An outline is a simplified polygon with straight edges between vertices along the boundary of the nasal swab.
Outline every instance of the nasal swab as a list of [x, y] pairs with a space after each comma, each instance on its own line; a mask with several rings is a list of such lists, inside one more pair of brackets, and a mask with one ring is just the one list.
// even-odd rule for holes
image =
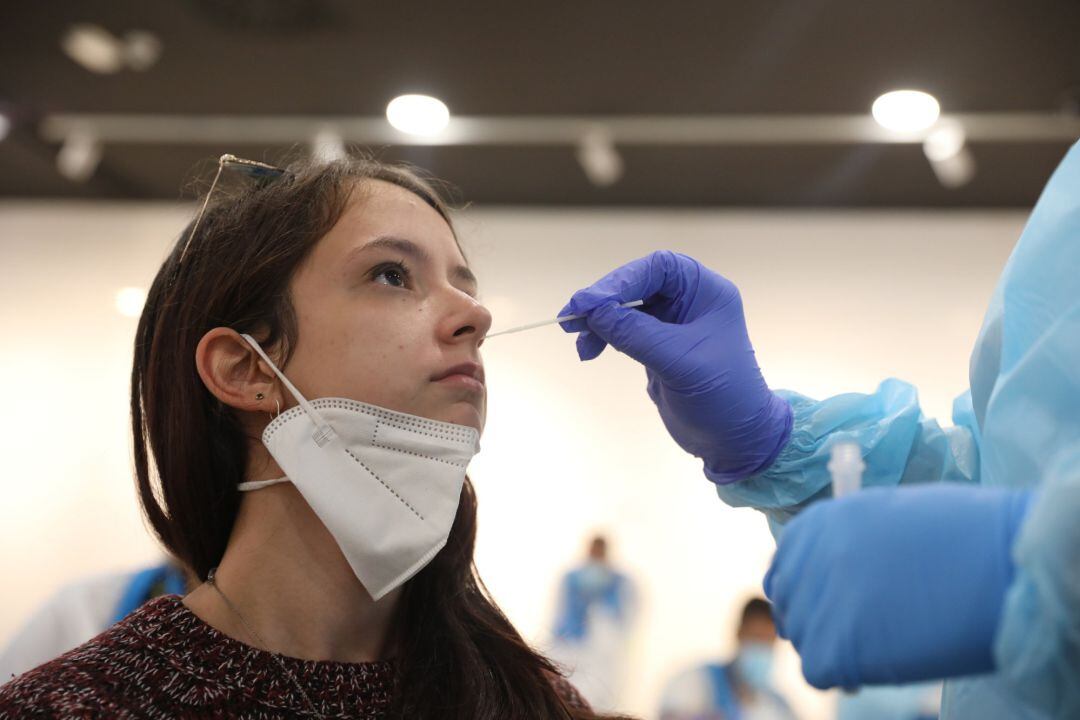
[[[515, 333], [540, 327], [551, 324], [560, 323], [584, 318], [587, 315], [568, 315], [549, 320], [545, 320], [493, 333], [486, 334], [485, 339], [500, 335]], [[637, 300], [621, 304], [618, 307], [627, 308], [631, 308], [643, 305], [644, 300]]]

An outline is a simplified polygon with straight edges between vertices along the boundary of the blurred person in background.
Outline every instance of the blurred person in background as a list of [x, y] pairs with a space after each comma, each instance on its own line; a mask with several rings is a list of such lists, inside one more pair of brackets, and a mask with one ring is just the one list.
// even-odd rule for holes
[[0, 652], [0, 684], [89, 640], [129, 615], [150, 600], [163, 595], [186, 593], [187, 580], [181, 567], [171, 560], [133, 572], [107, 573], [77, 580], [61, 588], [45, 601], [15, 633]]
[[634, 588], [629, 578], [613, 566], [610, 560], [607, 537], [596, 535], [589, 542], [587, 559], [584, 563], [566, 573], [560, 583], [553, 634], [554, 640], [550, 656], [568, 670], [568, 676], [591, 704], [598, 709], [611, 710], [617, 706], [634, 611]]
[[[201, 209], [161, 267], [152, 285], [136, 333], [131, 399], [137, 485], [144, 513], [160, 541], [202, 583], [186, 596], [168, 595], [151, 601], [95, 639], [0, 686], [0, 717], [36, 714], [72, 717], [319, 717], [591, 720], [597, 716], [551, 662], [528, 646], [486, 591], [473, 564], [477, 501], [466, 473], [486, 420], [486, 391], [479, 349], [491, 322], [452, 227], [449, 211], [431, 185], [409, 169], [349, 156], [329, 162], [298, 161], [283, 169], [223, 155]], [[224, 171], [245, 176], [234, 191], [213, 193]]]
[[761, 598], [752, 598], [743, 607], [736, 633], [737, 652], [733, 660], [726, 663], [708, 663], [683, 672], [668, 683], [661, 698], [660, 720], [793, 720], [794, 716], [785, 700], [770, 685], [777, 632], [768, 602]]

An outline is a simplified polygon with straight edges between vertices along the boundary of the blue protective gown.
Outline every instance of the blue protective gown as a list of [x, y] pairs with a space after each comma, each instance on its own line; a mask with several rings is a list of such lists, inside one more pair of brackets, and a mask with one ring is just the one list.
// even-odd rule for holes
[[619, 625], [624, 624], [627, 620], [630, 591], [630, 584], [627, 577], [604, 564], [591, 562], [567, 573], [561, 584], [555, 622], [554, 635], [561, 640], [573, 642], [584, 642], [588, 640], [590, 611], [600, 609]]
[[1000, 278], [970, 360], [970, 390], [954, 402], [953, 426], [944, 427], [922, 415], [914, 387], [895, 379], [885, 380], [873, 395], [845, 394], [818, 402], [793, 392], [780, 392], [793, 404], [794, 424], [791, 439], [771, 466], [756, 476], [717, 488], [721, 498], [730, 505], [759, 507], [767, 516], [774, 532], [805, 505], [831, 493], [827, 466], [830, 443], [842, 438], [860, 443], [867, 467], [863, 484], [873, 486], [949, 481], [1040, 490], [1013, 549], [1017, 572], [1007, 597], [995, 640], [996, 674], [947, 681], [943, 700], [942, 719], [1013, 720], [1080, 717], [1080, 143], [1069, 151], [1042, 194]]

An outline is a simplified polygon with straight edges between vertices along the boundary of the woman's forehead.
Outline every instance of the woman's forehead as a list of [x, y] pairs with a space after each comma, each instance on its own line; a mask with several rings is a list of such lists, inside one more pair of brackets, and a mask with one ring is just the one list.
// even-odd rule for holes
[[445, 218], [422, 198], [409, 190], [385, 181], [377, 180], [366, 180], [351, 194], [346, 207], [334, 229], [343, 228], [355, 240], [386, 235], [404, 237], [428, 247], [430, 251], [453, 250], [453, 255], [461, 256], [453, 231]]
[[460, 279], [476, 283], [450, 226], [440, 213], [423, 199], [406, 189], [385, 181], [371, 180], [352, 194], [341, 217], [320, 244], [322, 262], [334, 265], [342, 265], [370, 255], [376, 250], [393, 251], [446, 268], [449, 273]]

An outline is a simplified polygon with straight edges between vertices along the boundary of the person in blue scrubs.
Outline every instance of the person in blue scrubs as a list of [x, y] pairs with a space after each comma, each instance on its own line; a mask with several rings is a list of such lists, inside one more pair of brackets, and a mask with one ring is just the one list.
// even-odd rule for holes
[[795, 720], [787, 703], [771, 684], [773, 653], [777, 635], [770, 605], [763, 598], [752, 598], [743, 607], [736, 633], [737, 655], [728, 663], [713, 662], [700, 665], [678, 674], [667, 683], [661, 701], [659, 720]]
[[553, 638], [547, 655], [569, 671], [567, 677], [595, 710], [615, 712], [622, 692], [628, 643], [634, 618], [635, 592], [631, 579], [615, 567], [609, 558], [608, 541], [603, 535], [596, 535], [589, 540], [587, 560], [566, 573], [561, 580], [552, 632]]
[[[807, 681], [820, 688], [904, 683], [946, 677], [942, 718], [1005, 719], [1080, 718], [1080, 144], [1070, 150], [1044, 190], [1000, 278], [970, 360], [970, 388], [954, 405], [953, 426], [923, 416], [914, 386], [891, 378], [869, 395], [847, 394], [821, 400], [768, 388], [754, 359], [737, 287], [686, 256], [663, 251], [630, 263], [576, 294], [559, 315], [582, 314], [587, 318], [563, 324], [567, 332], [578, 332], [578, 356], [591, 360], [609, 344], [645, 364], [649, 393], [674, 440], [699, 458], [725, 503], [763, 510], [779, 542], [764, 585], [782, 633], [800, 652]], [[826, 466], [831, 445], [840, 440], [859, 443], [866, 466], [863, 492], [833, 500]], [[620, 309], [619, 303], [644, 298], [641, 309]]]
[[553, 633], [559, 640], [571, 642], [583, 642], [589, 637], [589, 622], [599, 614], [610, 618], [614, 625], [623, 626], [627, 624], [632, 594], [631, 584], [628, 577], [614, 568], [608, 558], [607, 539], [598, 534], [590, 540], [587, 561], [566, 573], [560, 582], [559, 597]]
[[41, 605], [0, 649], [0, 686], [22, 673], [44, 663], [89, 640], [128, 615], [150, 599], [166, 594], [186, 594], [187, 579], [181, 567], [171, 559], [156, 565], [138, 570], [104, 574], [81, 579], [63, 587]]

